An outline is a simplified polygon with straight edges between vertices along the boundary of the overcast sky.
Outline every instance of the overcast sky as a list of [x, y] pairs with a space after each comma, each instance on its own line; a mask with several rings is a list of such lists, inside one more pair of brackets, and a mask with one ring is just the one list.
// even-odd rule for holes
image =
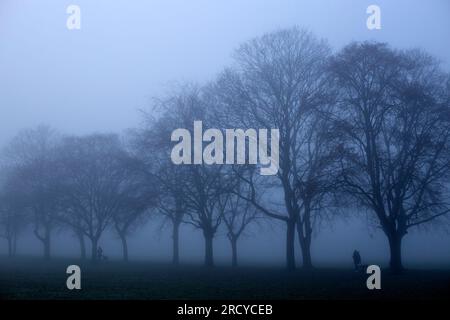
[[[327, 39], [335, 51], [352, 40], [372, 40], [385, 41], [398, 48], [421, 47], [443, 61], [444, 68], [450, 70], [450, 0], [419, 1], [343, 0], [302, 1], [298, 0], [133, 0], [35, 0], [0, 0], [0, 146], [4, 144], [20, 129], [46, 123], [66, 133], [88, 133], [94, 131], [120, 131], [140, 124], [138, 109], [147, 108], [151, 97], [163, 93], [171, 82], [185, 80], [203, 82], [213, 78], [221, 69], [230, 64], [232, 52], [241, 42], [274, 30], [295, 25], [308, 28], [319, 36]], [[350, 253], [356, 243], [367, 250], [385, 241], [383, 235], [371, 239], [362, 225], [353, 224], [349, 230], [341, 226], [340, 230], [318, 238], [314, 244], [316, 253], [318, 247], [337, 255]], [[450, 239], [446, 236], [420, 235], [405, 240], [416, 245], [405, 245], [406, 256], [413, 258], [419, 251], [435, 261], [450, 261]], [[284, 259], [283, 237], [274, 236], [270, 242], [272, 247], [257, 246], [259, 238], [249, 239], [243, 248], [259, 248], [262, 254], [270, 254], [270, 248], [277, 252], [274, 256]], [[380, 5], [382, 30], [369, 31], [366, 26], [366, 8], [371, 4]], [[81, 7], [81, 30], [67, 30], [66, 25], [67, 16], [66, 9], [71, 3]], [[131, 250], [150, 251], [149, 246], [157, 246], [154, 241], [137, 237]], [[387, 260], [387, 246], [379, 254]], [[329, 247], [338, 238], [341, 245]], [[189, 238], [184, 245], [189, 246]]]
[[[150, 97], [161, 94], [171, 82], [180, 80], [207, 81], [231, 61], [231, 53], [243, 41], [276, 29], [297, 25], [308, 28], [321, 37], [327, 38], [335, 50], [351, 41], [371, 39], [388, 42], [399, 48], [422, 47], [445, 62], [446, 67], [450, 66], [450, 0], [420, 1], [341, 0], [315, 1], [287, 0], [133, 0], [70, 0], [0, 0], [0, 145], [5, 143], [18, 129], [45, 123], [69, 133], [81, 133], [93, 131], [117, 131], [138, 125], [139, 119], [138, 109], [148, 106]], [[369, 31], [366, 27], [366, 9], [372, 3], [381, 7], [382, 30]], [[67, 16], [66, 9], [72, 3], [81, 7], [81, 30], [67, 30], [66, 25]]]

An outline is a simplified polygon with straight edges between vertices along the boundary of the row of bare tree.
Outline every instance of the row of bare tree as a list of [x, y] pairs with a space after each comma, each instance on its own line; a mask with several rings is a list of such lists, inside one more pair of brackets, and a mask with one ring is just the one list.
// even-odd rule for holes
[[231, 179], [222, 175], [224, 171], [211, 168], [188, 170], [174, 165], [164, 157], [166, 148], [160, 149], [147, 129], [133, 132], [126, 142], [113, 134], [96, 134], [84, 136], [64, 136], [45, 126], [21, 131], [5, 150], [4, 156], [6, 160], [2, 173], [0, 206], [2, 235], [7, 241], [10, 256], [15, 256], [17, 236], [30, 223], [36, 239], [42, 242], [45, 258], [49, 260], [51, 251], [51, 238], [55, 231], [62, 228], [71, 232], [79, 241], [82, 259], [86, 258], [86, 239], [90, 240], [91, 260], [98, 259], [98, 243], [106, 228], [112, 229], [122, 242], [124, 260], [128, 260], [127, 238], [138, 227], [142, 227], [151, 216], [159, 215], [171, 223], [173, 232], [173, 263], [179, 264], [179, 228], [181, 223], [191, 224], [204, 232], [206, 244], [206, 265], [213, 265], [213, 238], [219, 226], [223, 222], [233, 250], [233, 265], [237, 265], [237, 242], [249, 223], [256, 220], [258, 211], [231, 192]]
[[[433, 57], [420, 50], [396, 50], [383, 43], [352, 43], [333, 54], [327, 43], [305, 30], [294, 28], [270, 33], [245, 43], [236, 50], [234, 64], [205, 86], [184, 85], [155, 101], [151, 110], [145, 114], [144, 124], [121, 140], [115, 135], [92, 135], [81, 137], [60, 136], [45, 127], [21, 132], [5, 151], [0, 207], [2, 234], [8, 241], [11, 254], [15, 251], [17, 235], [25, 216], [33, 223], [35, 236], [43, 243], [46, 258], [50, 256], [50, 238], [55, 227], [66, 226], [79, 238], [82, 256], [85, 256], [85, 238], [90, 240], [94, 260], [99, 239], [107, 227], [113, 227], [123, 244], [124, 259], [128, 259], [126, 237], [152, 213], [162, 215], [171, 223], [173, 240], [173, 263], [179, 262], [179, 227], [184, 222], [202, 231], [205, 242], [205, 265], [213, 266], [213, 241], [219, 227], [224, 225], [232, 248], [233, 265], [237, 265], [237, 242], [249, 224], [263, 217], [282, 221], [286, 226], [286, 264], [288, 269], [295, 269], [294, 245], [297, 233], [304, 268], [312, 268], [311, 249], [312, 235], [318, 232], [322, 222], [348, 212], [365, 212], [387, 237], [390, 248], [390, 267], [397, 273], [403, 269], [401, 256], [402, 240], [412, 227], [441, 223], [450, 209], [448, 180], [450, 173], [450, 77]], [[178, 128], [190, 129], [197, 119], [207, 128], [278, 128], [280, 133], [279, 170], [276, 176], [260, 176], [256, 165], [176, 165], [171, 162], [171, 132]]]

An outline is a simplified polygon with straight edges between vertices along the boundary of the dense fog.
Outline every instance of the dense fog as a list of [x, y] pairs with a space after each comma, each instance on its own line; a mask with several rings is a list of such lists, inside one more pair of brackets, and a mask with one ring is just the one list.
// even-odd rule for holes
[[[187, 81], [201, 85], [213, 80], [225, 68], [234, 64], [233, 53], [242, 43], [268, 33], [297, 26], [311, 31], [316, 37], [327, 39], [334, 54], [353, 41], [370, 40], [387, 43], [394, 49], [420, 48], [442, 62], [441, 67], [447, 73], [450, 69], [450, 3], [445, 0], [435, 0], [432, 4], [422, 1], [311, 1], [289, 0], [212, 1], [208, 0], [130, 1], [89, 0], [65, 1], [29, 1], [1, 0], [0, 5], [0, 145], [4, 149], [20, 130], [46, 125], [65, 135], [86, 135], [94, 133], [128, 134], [131, 129], [143, 127], [143, 111], [157, 117], [158, 113], [151, 108], [154, 97], [164, 97], [178, 84]], [[311, 252], [314, 266], [352, 266], [352, 252], [359, 249], [364, 263], [389, 264], [389, 244], [383, 232], [372, 223], [368, 223], [368, 211], [361, 208], [348, 208], [323, 224], [313, 233]], [[444, 218], [430, 225], [410, 228], [402, 244], [404, 266], [411, 267], [446, 268], [450, 266], [450, 235], [448, 231], [448, 219]], [[252, 224], [239, 242], [238, 256], [240, 265], [284, 265], [286, 257], [285, 223], [266, 217], [257, 225]], [[170, 225], [154, 212], [148, 220], [128, 237], [129, 259], [170, 262], [172, 258], [172, 237]], [[204, 242], [201, 230], [183, 223], [180, 227], [180, 263], [202, 264], [204, 257]], [[78, 257], [80, 253], [79, 242], [67, 228], [56, 226], [51, 241], [53, 257]], [[16, 255], [42, 255], [42, 245], [33, 234], [32, 226], [28, 225], [19, 235]], [[228, 266], [231, 262], [231, 249], [223, 222], [214, 238], [214, 257], [217, 264]], [[99, 241], [105, 255], [118, 260], [122, 258], [121, 241], [108, 226]], [[382, 30], [368, 30], [366, 26], [366, 8], [374, 2], [381, 8]], [[66, 8], [72, 1], [81, 8], [81, 30], [66, 29]], [[302, 259], [299, 243], [295, 238], [295, 257], [300, 266]], [[0, 239], [0, 255], [8, 254], [7, 242]], [[282, 202], [282, 192], [276, 191], [274, 197]], [[86, 242], [88, 255], [91, 245]]]

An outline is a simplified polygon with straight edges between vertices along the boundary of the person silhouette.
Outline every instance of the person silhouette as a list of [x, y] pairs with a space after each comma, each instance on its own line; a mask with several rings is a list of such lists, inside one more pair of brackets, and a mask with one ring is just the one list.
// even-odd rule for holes
[[103, 250], [101, 246], [99, 246], [97, 250], [97, 256], [98, 260], [101, 260], [103, 256]]
[[355, 266], [355, 271], [358, 271], [360, 269], [361, 265], [361, 256], [359, 252], [360, 251], [354, 250], [353, 254], [352, 258], [353, 256], [354, 268]]

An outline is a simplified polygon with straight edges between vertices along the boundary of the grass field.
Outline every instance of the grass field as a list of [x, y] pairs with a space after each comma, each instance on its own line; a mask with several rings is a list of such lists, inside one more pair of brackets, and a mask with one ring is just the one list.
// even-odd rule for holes
[[[366, 285], [367, 275], [344, 269], [319, 269], [309, 272], [302, 271], [288, 272], [281, 268], [243, 267], [235, 269], [228, 267], [218, 267], [211, 269], [190, 265], [175, 267], [170, 265], [145, 262], [131, 262], [127, 264], [120, 262], [109, 261], [93, 265], [89, 263], [80, 264], [78, 260], [62, 259], [55, 259], [48, 263], [38, 258], [24, 258], [8, 259], [0, 256], [0, 298], [5, 299], [448, 299], [450, 295], [450, 271], [426, 270], [408, 270], [405, 274], [398, 276], [392, 275], [386, 270], [382, 271], [381, 290], [367, 290]], [[66, 287], [66, 267], [71, 264], [79, 264], [82, 271], [81, 280], [82, 289], [70, 291]]]

